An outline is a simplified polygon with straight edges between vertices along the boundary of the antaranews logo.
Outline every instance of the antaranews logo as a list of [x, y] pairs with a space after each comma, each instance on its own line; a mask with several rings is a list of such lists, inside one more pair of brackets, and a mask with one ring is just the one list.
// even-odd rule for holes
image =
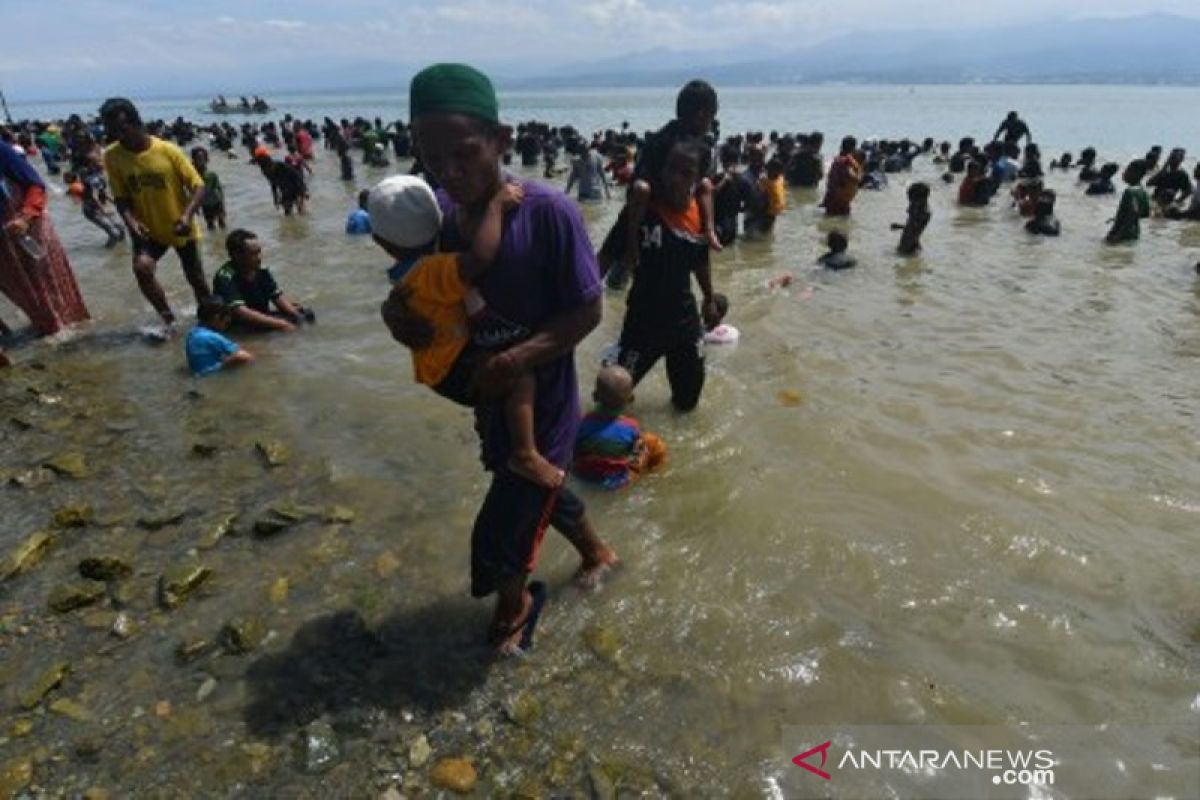
[[[979, 750], [930, 748], [914, 749], [879, 749], [847, 748], [837, 761], [836, 768], [840, 771], [896, 771], [910, 774], [918, 772], [932, 774], [954, 771], [977, 771], [992, 772], [991, 782], [996, 785], [1021, 786], [1046, 786], [1054, 784], [1056, 760], [1052, 751], [1047, 749], [1027, 750], [983, 749]], [[791, 763], [825, 780], [832, 780], [832, 775], [824, 769], [833, 740], [828, 740], [794, 756]], [[819, 754], [820, 759], [819, 767], [808, 762]]]
[[831, 780], [831, 775], [823, 770], [808, 763], [806, 759], [820, 752], [820, 767], [824, 767], [826, 763], [828, 750], [831, 745], [831, 741], [825, 742], [797, 755], [792, 759], [792, 763], [826, 780]]

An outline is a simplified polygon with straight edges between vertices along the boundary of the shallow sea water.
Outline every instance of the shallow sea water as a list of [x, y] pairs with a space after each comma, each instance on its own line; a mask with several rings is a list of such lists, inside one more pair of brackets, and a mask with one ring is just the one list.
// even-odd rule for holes
[[[1136, 742], [1146, 759], [1182, 766], [1120, 786], [1127, 796], [1186, 796], [1200, 731], [1200, 434], [1195, 413], [1200, 352], [1200, 226], [1150, 219], [1137, 246], [1109, 248], [1101, 240], [1116, 199], [1083, 197], [1072, 176], [1051, 173], [1065, 235], [1056, 240], [1028, 237], [1008, 204], [961, 210], [925, 159], [881, 193], [862, 192], [849, 222], [823, 219], [813, 194], [794, 190], [772, 240], [740, 242], [714, 259], [715, 285], [730, 296], [741, 342], [709, 350], [709, 379], [698, 411], [673, 414], [661, 369], [640, 386], [633, 413], [671, 447], [669, 468], [617, 494], [581, 489], [599, 529], [625, 562], [599, 594], [572, 588], [573, 555], [560, 537], [548, 536], [538, 573], [552, 588], [532, 659], [483, 669], [474, 650], [489, 608], [466, 597], [470, 523], [485, 488], [468, 417], [411, 382], [407, 358], [378, 321], [386, 260], [370, 241], [341, 233], [356, 192], [389, 172], [356, 166], [357, 183], [340, 183], [335, 159], [319, 152], [310, 215], [287, 219], [272, 211], [263, 178], [240, 160], [217, 159], [232, 224], [256, 230], [281, 287], [317, 310], [318, 324], [295, 335], [244, 339], [260, 359], [251, 368], [195, 382], [184, 373], [181, 343], [150, 347], [135, 332], [154, 320], [131, 278], [125, 245], [111, 252], [66, 197], [54, 196], [51, 210], [96, 320], [66, 343], [33, 343], [14, 352], [25, 364], [0, 379], [4, 410], [0, 472], [19, 473], [65, 451], [85, 451], [90, 476], [27, 489], [2, 487], [4, 552], [70, 502], [91, 503], [95, 522], [64, 534], [40, 566], [0, 586], [0, 677], [6, 719], [32, 718], [31, 736], [0, 735], [0, 762], [34, 757], [35, 783], [55, 795], [101, 785], [125, 795], [365, 796], [394, 783], [421, 797], [425, 770], [409, 765], [408, 741], [424, 731], [438, 756], [472, 755], [481, 775], [477, 795], [586, 793], [600, 768], [631, 796], [797, 796], [784, 728], [800, 724], [1175, 725], [1174, 733]], [[118, 552], [135, 563], [128, 612], [142, 627], [128, 643], [110, 638], [93, 609], [49, 616], [45, 599], [85, 555]], [[239, 512], [244, 525], [279, 502], [354, 508], [353, 523], [305, 522], [273, 538], [229, 537], [210, 550], [194, 549], [225, 513]], [[175, 664], [174, 646], [246, 615], [261, 618], [272, 634], [255, 653]], [[58, 692], [87, 706], [91, 721], [17, 709], [15, 699], [45, 666], [61, 658], [75, 667]], [[154, 610], [157, 574], [189, 553], [213, 569], [213, 581], [176, 612]], [[893, 254], [908, 181], [931, 180], [934, 216], [918, 258]], [[320, 716], [334, 720], [344, 752], [333, 772], [308, 775], [294, 749], [302, 727]], [[610, 291], [603, 323], [577, 351], [585, 394], [603, 350], [618, 335], [624, 299]], [[858, 268], [829, 275], [813, 268], [826, 231], [848, 229]], [[159, 270], [174, 304], [189, 309], [190, 298], [173, 254]], [[293, 457], [279, 469], [264, 469], [252, 444], [283, 440]], [[597, 243], [619, 210], [617, 200], [582, 209]], [[1035, 796], [1088, 797], [1113, 788], [1096, 778]], [[136, 521], [163, 509], [185, 510], [183, 521], [149, 532]], [[202, 244], [209, 276], [223, 260], [219, 235]], [[788, 291], [767, 290], [767, 279], [787, 270], [797, 278]], [[268, 598], [280, 576], [289, 579], [286, 602]], [[80, 741], [103, 738], [98, 754], [80, 756]], [[191, 455], [198, 441], [218, 447], [211, 459]], [[195, 693], [211, 677], [217, 688], [201, 702]]]

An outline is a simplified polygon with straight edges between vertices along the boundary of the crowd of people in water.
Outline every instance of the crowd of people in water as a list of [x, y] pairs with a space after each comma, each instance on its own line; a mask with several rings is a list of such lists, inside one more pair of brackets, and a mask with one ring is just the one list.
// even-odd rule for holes
[[[18, 123], [0, 127], [0, 290], [27, 315], [35, 332], [49, 335], [88, 318], [86, 305], [46, 210], [47, 180], [59, 180], [111, 249], [128, 243], [136, 285], [163, 321], [162, 338], [172, 338], [179, 321], [157, 276], [157, 262], [174, 249], [197, 302], [197, 322], [183, 339], [188, 368], [199, 377], [254, 360], [226, 334], [244, 330], [291, 331], [316, 320], [315, 312], [287, 297], [264, 262], [263, 248], [253, 232], [236, 226], [226, 234], [227, 261], [207, 279], [198, 246], [201, 220], [210, 232], [236, 225], [239, 208], [227, 208], [220, 173], [238, 163], [260, 170], [274, 206], [286, 215], [315, 213], [308, 203], [315, 159], [336, 157], [342, 181], [355, 181], [356, 166], [401, 169], [361, 193], [346, 222], [346, 235], [370, 235], [393, 262], [382, 316], [393, 336], [412, 351], [414, 380], [476, 413], [485, 464], [494, 477], [472, 534], [472, 593], [499, 596], [488, 640], [499, 653], [528, 649], [546, 589], [528, 581], [547, 525], [560, 530], [581, 554], [580, 581], [593, 586], [619, 560], [595, 532], [581, 499], [564, 485], [567, 472], [609, 488], [620, 487], [666, 460], [666, 446], [626, 413], [635, 387], [659, 360], [664, 361], [674, 407], [687, 412], [699, 404], [705, 380], [705, 346], [737, 339], [726, 321], [730, 301], [713, 286], [711, 258], [742, 236], [769, 237], [789, 205], [789, 187], [819, 191], [825, 216], [847, 217], [861, 191], [886, 191], [891, 177], [927, 159], [963, 206], [1013, 205], [1031, 236], [1063, 236], [1046, 172], [1075, 173], [1081, 194], [1119, 194], [1105, 240], [1114, 245], [1138, 240], [1143, 218], [1200, 221], [1200, 163], [1187, 172], [1185, 150], [1155, 148], [1125, 165], [1101, 161], [1094, 147], [1045, 160], [1027, 123], [1011, 111], [988, 141], [842, 138], [827, 164], [823, 132], [717, 133], [718, 96], [711, 84], [695, 79], [679, 90], [674, 117], [657, 131], [638, 134], [628, 126], [590, 133], [534, 121], [503, 127], [494, 90], [485, 75], [465, 65], [441, 63], [412, 79], [409, 122], [365, 118], [250, 122], [148, 121], [127, 98], [108, 99], [95, 117]], [[603, 287], [628, 293], [620, 342], [596, 378], [591, 412], [581, 413], [572, 350], [600, 320]], [[908, 182], [906, 220], [892, 222], [900, 255], [915, 255], [930, 221], [932, 185]], [[618, 190], [624, 193], [623, 208], [600, 246], [594, 249], [570, 194], [580, 203], [605, 202]], [[832, 271], [854, 268], [847, 233], [834, 229], [819, 263]], [[513, 162], [540, 171], [547, 182], [520, 181], [502, 168]]]

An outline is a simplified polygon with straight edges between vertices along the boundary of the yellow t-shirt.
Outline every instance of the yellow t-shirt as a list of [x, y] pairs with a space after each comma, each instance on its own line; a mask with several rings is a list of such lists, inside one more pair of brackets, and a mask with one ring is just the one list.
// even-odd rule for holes
[[760, 180], [760, 186], [766, 195], [767, 203], [767, 215], [774, 217], [781, 215], [786, 207], [786, 191], [784, 181], [782, 176], [772, 179], [764, 175]]
[[174, 232], [175, 223], [182, 215], [192, 195], [204, 182], [191, 163], [174, 144], [152, 136], [150, 147], [139, 153], [127, 149], [118, 142], [107, 147], [104, 154], [104, 163], [113, 197], [129, 202], [135, 216], [146, 225], [153, 241], [164, 246], [181, 246], [200, 237], [200, 230], [194, 218], [190, 235], [179, 237]]
[[434, 387], [443, 380], [468, 342], [467, 313], [464, 303], [471, 288], [460, 279], [457, 253], [436, 253], [421, 258], [401, 280], [401, 286], [411, 289], [408, 304], [410, 309], [430, 322], [434, 328], [434, 339], [428, 347], [412, 351], [414, 377], [420, 383]]

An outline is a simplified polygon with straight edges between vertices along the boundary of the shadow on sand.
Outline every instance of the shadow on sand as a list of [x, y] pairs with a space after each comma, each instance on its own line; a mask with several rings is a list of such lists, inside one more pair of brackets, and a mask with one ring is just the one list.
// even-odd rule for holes
[[325, 715], [341, 718], [376, 709], [430, 713], [460, 705], [486, 677], [488, 668], [478, 641], [482, 623], [479, 606], [463, 601], [446, 600], [389, 618], [372, 630], [356, 610], [341, 611], [311, 620], [298, 630], [286, 651], [267, 654], [251, 664], [246, 673], [249, 693], [244, 719], [252, 735], [276, 738]]

